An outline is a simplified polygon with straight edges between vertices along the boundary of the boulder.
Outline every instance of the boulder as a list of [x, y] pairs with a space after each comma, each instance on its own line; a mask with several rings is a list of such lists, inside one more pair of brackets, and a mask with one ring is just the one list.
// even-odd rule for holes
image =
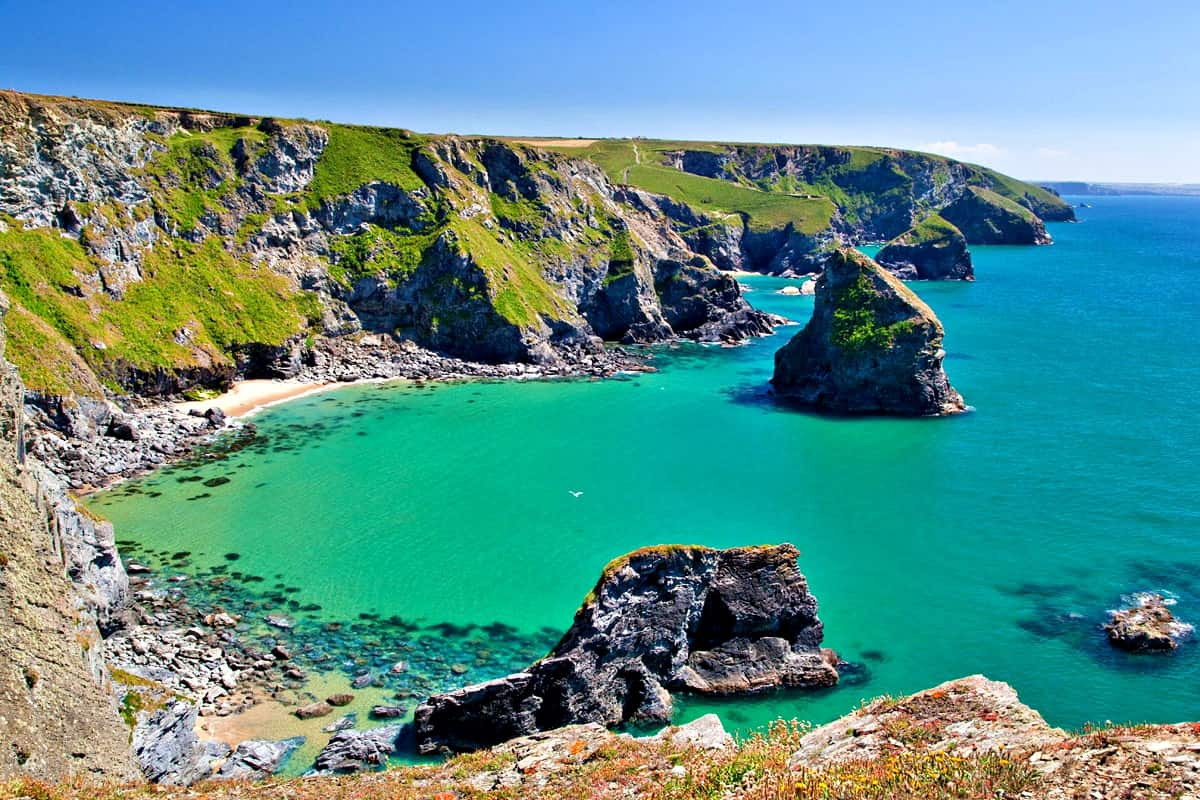
[[823, 687], [837, 683], [837, 655], [820, 647], [824, 629], [817, 615], [817, 603], [796, 563], [798, 551], [790, 544], [720, 550], [695, 546], [663, 546], [640, 549], [611, 563], [577, 613], [574, 623], [550, 655], [521, 673], [432, 697], [416, 709], [414, 723], [418, 747], [423, 752], [478, 749], [537, 732], [574, 724], [591, 723], [613, 726], [632, 721], [669, 722], [672, 710], [671, 689], [705, 694], [734, 694], [784, 686]]
[[874, 258], [878, 264], [903, 280], [974, 280], [974, 271], [966, 240], [961, 231], [939, 215], [933, 214], [891, 241]]
[[132, 734], [132, 748], [135, 759], [147, 779], [151, 782], [169, 785], [186, 786], [212, 776], [214, 764], [230, 752], [228, 746], [213, 742], [201, 742], [195, 730], [199, 708], [189, 703], [177, 701], [139, 720]]
[[334, 734], [329, 743], [319, 754], [314, 767], [321, 772], [348, 772], [357, 771], [370, 767], [379, 767], [385, 765], [389, 756], [397, 750], [397, 742], [405, 726], [401, 725], [388, 725], [364, 731], [356, 730], [346, 730]]
[[293, 753], [306, 742], [304, 737], [295, 737], [276, 741], [262, 740], [241, 742], [220, 768], [214, 777], [220, 779], [239, 779], [260, 780], [279, 772]]
[[1133, 652], [1164, 651], [1176, 649], [1179, 639], [1191, 632], [1192, 627], [1175, 619], [1161, 594], [1146, 594], [1138, 597], [1137, 602], [1130, 607], [1110, 612], [1111, 620], [1104, 628], [1109, 642], [1115, 648]]
[[726, 731], [717, 715], [711, 713], [702, 716], [693, 721], [683, 725], [665, 728], [653, 737], [649, 737], [647, 741], [656, 742], [665, 741], [676, 747], [694, 747], [707, 750], [723, 750], [733, 746], [733, 738]]
[[941, 216], [960, 230], [969, 244], [1049, 244], [1053, 241], [1046, 231], [1042, 220], [1028, 209], [990, 190], [976, 186], [968, 186], [960, 197], [940, 211]]
[[332, 712], [332, 705], [326, 702], [316, 702], [301, 707], [295, 710], [294, 715], [300, 719], [310, 719], [328, 715]]
[[919, 416], [953, 414], [966, 409], [961, 396], [952, 388], [943, 370], [943, 327], [932, 310], [907, 287], [865, 255], [849, 248], [833, 252], [818, 283], [813, 314], [805, 328], [776, 353], [772, 383], [777, 396], [817, 410], [839, 413]]

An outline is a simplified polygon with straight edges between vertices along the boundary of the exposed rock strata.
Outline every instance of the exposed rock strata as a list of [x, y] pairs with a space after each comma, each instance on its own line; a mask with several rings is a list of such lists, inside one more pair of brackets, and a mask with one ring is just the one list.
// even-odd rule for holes
[[[54, 780], [77, 776], [93, 779], [128, 779], [135, 774], [128, 746], [128, 731], [119, 719], [102, 658], [103, 644], [95, 622], [94, 594], [78, 592], [65, 574], [76, 550], [63, 544], [73, 522], [63, 523], [55, 535], [44, 510], [28, 490], [32, 482], [23, 465], [22, 387], [14, 369], [3, 358], [5, 297], [0, 293], [0, 543], [0, 778], [23, 776]], [[57, 524], [67, 512], [60, 502], [51, 513]]]
[[937, 215], [932, 215], [891, 241], [875, 255], [877, 263], [902, 280], [974, 280], [974, 271], [966, 239], [956, 227]]
[[956, 413], [966, 408], [960, 395], [951, 387], [943, 370], [942, 327], [934, 312], [909, 289], [867, 257], [852, 249], [833, 252], [817, 285], [813, 315], [805, 328], [776, 353], [773, 386], [779, 396], [815, 409], [839, 413], [868, 413], [918, 416]]
[[578, 612], [571, 628], [549, 656], [520, 673], [431, 698], [415, 710], [415, 733], [420, 751], [469, 750], [489, 746], [511, 738], [576, 723], [595, 722], [610, 726], [630, 721], [669, 721], [672, 709], [671, 689], [713, 694], [749, 692], [783, 686], [804, 687], [831, 686], [838, 681], [836, 654], [820, 647], [824, 629], [817, 615], [817, 604], [796, 564], [798, 552], [791, 544], [726, 550], [684, 546], [646, 548], [612, 562]]

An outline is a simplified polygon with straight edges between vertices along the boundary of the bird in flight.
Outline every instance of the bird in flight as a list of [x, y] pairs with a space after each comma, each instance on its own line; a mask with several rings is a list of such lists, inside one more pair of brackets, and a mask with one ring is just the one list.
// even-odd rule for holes
[[571, 495], [576, 498], [578, 498], [582, 496], [583, 492], [581, 491], [568, 490]]

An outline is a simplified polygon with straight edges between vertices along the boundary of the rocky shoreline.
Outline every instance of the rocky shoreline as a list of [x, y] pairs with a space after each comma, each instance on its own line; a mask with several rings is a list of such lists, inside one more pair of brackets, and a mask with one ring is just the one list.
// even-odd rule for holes
[[[86, 493], [147, 472], [185, 458], [214, 441], [215, 436], [231, 428], [252, 438], [254, 425], [227, 419], [218, 409], [205, 413], [184, 411], [178, 403], [158, 398], [127, 397], [107, 402], [43, 397], [28, 393], [25, 410], [29, 421], [27, 452], [64, 480], [74, 493]], [[409, 341], [383, 335], [363, 335], [354, 337], [320, 338], [307, 348], [297, 369], [288, 371], [290, 379], [315, 385], [403, 379], [416, 381], [523, 380], [566, 378], [606, 378], [619, 374], [652, 370], [650, 352], [612, 346], [597, 350], [562, 348], [561, 359], [550, 365], [519, 363], [490, 364], [468, 361], [439, 354]]]

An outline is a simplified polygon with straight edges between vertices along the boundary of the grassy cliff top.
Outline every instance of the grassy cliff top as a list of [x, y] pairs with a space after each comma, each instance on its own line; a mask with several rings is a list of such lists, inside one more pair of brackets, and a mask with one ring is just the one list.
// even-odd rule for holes
[[938, 214], [930, 214], [898, 238], [901, 243], [912, 246], [936, 243], [962, 235], [958, 228]]

